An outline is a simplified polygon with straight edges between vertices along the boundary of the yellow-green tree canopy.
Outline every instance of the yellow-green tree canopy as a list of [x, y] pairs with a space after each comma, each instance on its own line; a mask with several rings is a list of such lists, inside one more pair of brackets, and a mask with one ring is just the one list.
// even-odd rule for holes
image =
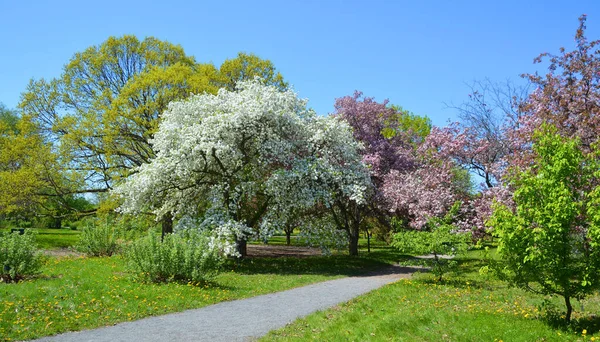
[[35, 125], [27, 118], [12, 117], [18, 121], [0, 120], [0, 214], [13, 214], [17, 213], [23, 215], [31, 212], [37, 209], [40, 203], [39, 193], [47, 186], [44, 177], [53, 161], [53, 156], [47, 145], [43, 141], [42, 137], [38, 134]]
[[264, 84], [275, 86], [280, 90], [284, 90], [288, 88], [288, 84], [284, 81], [283, 77], [275, 68], [273, 64], [270, 60], [264, 60], [253, 54], [249, 54], [241, 52], [235, 58], [224, 61], [219, 70], [220, 73], [218, 87], [233, 91], [238, 81], [251, 80], [257, 77], [261, 78]]
[[[233, 88], [238, 80], [260, 76], [268, 83], [285, 89], [286, 84], [271, 62], [250, 54], [239, 54], [237, 58], [225, 61], [219, 70], [212, 64], [197, 63], [193, 57], [186, 55], [182, 47], [150, 37], [140, 40], [134, 36], [127, 35], [120, 37], [111, 37], [100, 45], [90, 47], [82, 52], [76, 53], [66, 65], [60, 77], [47, 81], [43, 79], [31, 81], [23, 95], [20, 107], [22, 111], [33, 118], [47, 142], [53, 143], [57, 153], [68, 164], [68, 168], [79, 175], [78, 184], [84, 184], [86, 189], [75, 189], [71, 183], [68, 187], [74, 192], [104, 192], [111, 188], [117, 179], [128, 176], [133, 168], [148, 162], [154, 155], [150, 141], [157, 129], [160, 118], [170, 102], [186, 98], [191, 94], [216, 93], [219, 88]], [[59, 192], [68, 192], [67, 188]]]

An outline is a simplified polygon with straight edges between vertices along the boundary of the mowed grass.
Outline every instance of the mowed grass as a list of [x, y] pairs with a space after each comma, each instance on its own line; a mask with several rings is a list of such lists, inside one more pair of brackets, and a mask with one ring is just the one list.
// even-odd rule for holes
[[34, 229], [36, 232], [36, 241], [39, 248], [44, 249], [48, 249], [67, 248], [72, 247], [78, 243], [80, 234], [82, 234], [79, 231], [67, 229]]
[[0, 284], [0, 340], [5, 341], [30, 339], [59, 333], [103, 326], [144, 317], [197, 308], [223, 301], [249, 297], [292, 288], [316, 282], [355, 274], [385, 266], [386, 264], [373, 258], [352, 258], [345, 256], [299, 258], [254, 258], [228, 263], [225, 271], [209, 284], [147, 284], [134, 281], [127, 272], [125, 260], [118, 256], [108, 258], [48, 258], [41, 277], [16, 284]]
[[[36, 241], [40, 249], [56, 249], [73, 247], [79, 240], [80, 232], [75, 230], [67, 229], [58, 229], [36, 228], [25, 228], [28, 230], [33, 230], [36, 234]], [[10, 229], [2, 229], [0, 231], [5, 232], [10, 232]]]
[[[600, 321], [596, 316], [600, 309], [600, 297], [594, 296], [577, 304], [573, 323], [570, 327], [552, 325], [540, 309], [544, 297], [508, 287], [503, 283], [478, 273], [480, 264], [475, 253], [462, 261], [460, 274], [449, 277], [443, 282], [435, 282], [430, 274], [417, 274], [412, 279], [399, 281], [331, 309], [315, 313], [297, 321], [282, 329], [271, 332], [260, 341], [469, 341], [600, 341]], [[549, 300], [560, 310], [564, 310], [560, 298]], [[583, 312], [580, 304], [584, 305]]]

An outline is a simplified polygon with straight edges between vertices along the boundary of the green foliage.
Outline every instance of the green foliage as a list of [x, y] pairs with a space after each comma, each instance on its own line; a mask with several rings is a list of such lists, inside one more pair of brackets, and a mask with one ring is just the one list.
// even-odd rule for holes
[[120, 247], [118, 241], [118, 233], [114, 226], [107, 221], [100, 223], [96, 220], [91, 222], [86, 226], [82, 230], [78, 244], [76, 245], [76, 249], [89, 256], [110, 256], [118, 252]]
[[24, 114], [30, 115], [38, 126], [40, 133], [50, 141], [62, 162], [61, 167], [53, 168], [62, 172], [48, 176], [53, 186], [45, 192], [51, 197], [83, 193], [102, 193], [107, 191], [114, 182], [128, 175], [131, 169], [148, 161], [154, 154], [149, 141], [158, 125], [160, 115], [166, 109], [169, 102], [187, 97], [191, 93], [216, 91], [211, 78], [217, 71], [214, 66], [196, 63], [193, 57], [187, 56], [182, 47], [150, 37], [140, 40], [136, 36], [127, 35], [120, 37], [110, 37], [100, 45], [90, 47], [74, 55], [64, 68], [60, 77], [50, 80], [32, 80], [23, 94], [20, 107]]
[[[39, 194], [48, 185], [43, 176], [51, 172], [55, 160], [52, 152], [37, 132], [36, 125], [27, 117], [22, 117], [14, 123], [9, 124], [0, 120], [0, 214], [9, 215], [13, 217], [22, 217], [29, 216], [38, 209], [41, 202]], [[9, 126], [14, 124], [14, 127]]]
[[406, 135], [411, 137], [412, 143], [417, 144], [423, 141], [430, 133], [432, 126], [431, 120], [425, 116], [419, 116], [399, 106], [393, 105], [390, 107], [398, 113], [394, 118], [393, 122], [387, 122], [387, 127], [382, 130], [382, 135], [387, 138], [390, 138], [394, 136], [399, 132], [406, 132], [410, 134]]
[[224, 88], [230, 91], [234, 90], [237, 82], [247, 80], [251, 80], [259, 76], [265, 84], [275, 86], [281, 90], [287, 89], [288, 85], [284, 80], [282, 75], [278, 72], [273, 64], [270, 60], [264, 60], [253, 54], [239, 52], [236, 58], [228, 59], [220, 66], [217, 84], [219, 88]]
[[40, 273], [40, 269], [42, 265], [43, 260], [37, 249], [35, 242], [35, 235], [29, 230], [25, 230], [25, 234], [21, 235], [17, 233], [4, 233], [0, 232], [0, 281], [9, 282], [17, 282], [27, 276], [31, 276]]
[[152, 233], [132, 243], [127, 250], [126, 257], [133, 273], [144, 281], [157, 282], [171, 282], [176, 281], [203, 282], [211, 280], [218, 274], [225, 259], [216, 248], [211, 247], [211, 241], [208, 235], [192, 232], [181, 232], [165, 235], [162, 242], [160, 236]]
[[18, 133], [18, 129], [17, 127], [19, 119], [19, 115], [16, 111], [8, 109], [3, 103], [0, 103], [0, 126], [2, 131], [6, 129], [15, 133]]
[[469, 234], [457, 232], [457, 228], [452, 223], [460, 208], [460, 202], [456, 202], [443, 219], [437, 218], [431, 219], [427, 226], [428, 230], [420, 231], [413, 230], [400, 232], [395, 234], [392, 245], [397, 248], [403, 253], [417, 255], [432, 254], [432, 259], [423, 259], [431, 268], [432, 273], [441, 280], [443, 275], [456, 267], [456, 261], [449, 259], [457, 255], [464, 254], [467, 250], [470, 238]]
[[514, 192], [515, 211], [497, 203], [489, 223], [499, 237], [498, 252], [502, 259], [501, 268], [497, 269], [501, 276], [515, 285], [538, 293], [563, 296], [567, 310], [566, 321], [570, 320], [572, 310], [571, 299], [582, 299], [600, 286], [600, 205], [600, 191], [598, 187], [598, 158], [593, 155], [584, 155], [581, 151], [578, 140], [565, 139], [556, 133], [556, 129], [545, 126], [534, 135], [535, 160], [529, 168], [513, 174], [510, 179]]
[[149, 231], [154, 231], [158, 228], [157, 223], [152, 216], [119, 214], [112, 218], [110, 221], [117, 231], [119, 238], [125, 242], [128, 242], [136, 240], [147, 235]]
[[[86, 193], [99, 194], [99, 211], [109, 211], [119, 205], [118, 201], [103, 194], [124, 178], [128, 177], [132, 169], [150, 161], [155, 153], [150, 142], [156, 132], [162, 115], [170, 102], [187, 98], [190, 94], [215, 93], [221, 88], [233, 89], [237, 81], [252, 79], [256, 76], [262, 77], [265, 83], [275, 85], [281, 89], [288, 87], [280, 73], [276, 72], [272, 62], [250, 54], [240, 53], [236, 58], [227, 60], [218, 69], [212, 63], [197, 63], [193, 57], [186, 54], [181, 46], [150, 37], [141, 40], [131, 35], [110, 38], [98, 45], [92, 46], [76, 54], [67, 62], [60, 77], [49, 80], [31, 80], [19, 106], [24, 114], [31, 117], [52, 151], [61, 162], [44, 169], [54, 171], [44, 176], [50, 186], [41, 192], [50, 198], [60, 198], [56, 202], [72, 212], [78, 212], [77, 208], [70, 207], [65, 199], [70, 195]], [[0, 126], [0, 165], [2, 151], [1, 130]], [[3, 192], [0, 191], [0, 212], [2, 209]], [[0, 188], [4, 185], [0, 174]], [[23, 179], [39, 179], [32, 177], [23, 177]], [[12, 206], [23, 206], [18, 203]]]
[[454, 187], [458, 192], [467, 197], [473, 196], [474, 192], [474, 185], [471, 176], [470, 172], [466, 169], [461, 167], [456, 167], [453, 171], [454, 175], [453, 179]]

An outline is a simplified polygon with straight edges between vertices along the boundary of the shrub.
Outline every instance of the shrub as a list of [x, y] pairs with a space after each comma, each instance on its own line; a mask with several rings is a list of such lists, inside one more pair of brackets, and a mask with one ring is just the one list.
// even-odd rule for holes
[[427, 226], [428, 230], [420, 231], [407, 231], [396, 233], [392, 245], [404, 253], [413, 254], [433, 254], [431, 259], [423, 259], [440, 282], [444, 274], [456, 268], [457, 264], [455, 261], [448, 259], [466, 252], [470, 238], [468, 234], [457, 232], [455, 227], [452, 223], [460, 207], [460, 202], [456, 202], [444, 218], [431, 218]]
[[17, 282], [27, 276], [31, 276], [40, 273], [40, 269], [42, 265], [43, 258], [37, 249], [35, 242], [35, 236], [31, 231], [27, 230], [22, 236], [17, 233], [0, 233], [0, 281], [9, 282]]
[[125, 241], [133, 241], [138, 239], [147, 235], [150, 230], [156, 230], [157, 226], [156, 222], [150, 216], [138, 215], [139, 216], [121, 214], [113, 218], [111, 222], [118, 232], [119, 238]]
[[198, 282], [208, 281], [218, 274], [224, 259], [218, 249], [213, 247], [211, 238], [205, 234], [194, 232], [180, 232], [166, 235], [161, 243], [160, 235], [150, 234], [136, 241], [129, 246], [126, 256], [130, 269], [144, 281], [157, 282], [185, 281]]
[[83, 228], [82, 231], [79, 242], [76, 246], [77, 250], [89, 256], [110, 256], [119, 252], [118, 235], [115, 228], [111, 225], [107, 223], [98, 223], [98, 221], [93, 221]]

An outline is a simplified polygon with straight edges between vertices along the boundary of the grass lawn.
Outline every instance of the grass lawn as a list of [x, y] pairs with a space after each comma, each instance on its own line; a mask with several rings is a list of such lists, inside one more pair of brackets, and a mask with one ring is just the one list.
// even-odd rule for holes
[[16, 284], [0, 284], [0, 340], [6, 341], [28, 339], [70, 331], [109, 325], [119, 322], [209, 305], [222, 301], [243, 298], [287, 289], [312, 283], [359, 273], [386, 265], [380, 259], [392, 258], [393, 252], [388, 249], [373, 254], [368, 258], [353, 258], [342, 256], [301, 258], [251, 258], [236, 262], [231, 261], [224, 273], [218, 276], [212, 284], [146, 284], [133, 281], [126, 272], [125, 261], [119, 256], [108, 258], [49, 258], [39, 278]]
[[[36, 232], [36, 239], [39, 248], [44, 249], [51, 249], [66, 248], [74, 246], [78, 242], [80, 233], [79, 231], [67, 229], [58, 229], [36, 228], [25, 228]], [[1, 231], [6, 232], [10, 232], [10, 229], [2, 229]]]
[[[545, 298], [508, 287], [503, 283], [478, 273], [479, 265], [477, 253], [473, 253], [461, 263], [461, 274], [455, 275], [440, 283], [435, 282], [430, 274], [419, 274], [410, 279], [391, 284], [339, 306], [307, 316], [282, 329], [272, 332], [260, 341], [278, 340], [355, 341], [587, 341], [600, 341], [600, 319], [595, 316], [600, 309], [600, 297], [595, 296], [583, 301], [584, 309], [576, 302], [573, 325], [568, 328], [551, 325], [538, 308]], [[559, 310], [564, 311], [561, 300], [557, 298], [550, 300]]]

